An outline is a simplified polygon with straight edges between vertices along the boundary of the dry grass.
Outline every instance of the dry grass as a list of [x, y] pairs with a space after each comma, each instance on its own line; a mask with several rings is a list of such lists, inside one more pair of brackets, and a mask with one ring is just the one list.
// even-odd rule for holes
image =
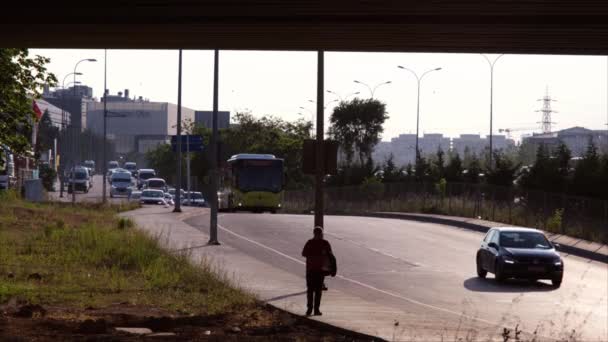
[[116, 217], [115, 213], [130, 209], [132, 205], [122, 206], [94, 204], [77, 205], [54, 203], [36, 204], [22, 201], [9, 193], [3, 193], [0, 203], [0, 304], [12, 298], [19, 298], [32, 303], [82, 306], [102, 306], [118, 302], [157, 307], [187, 313], [199, 313], [212, 314], [254, 304], [253, 298], [229, 285], [226, 278], [219, 275], [204, 261], [199, 265], [192, 265], [187, 254], [172, 254], [160, 248], [157, 240], [134, 229], [131, 220]]

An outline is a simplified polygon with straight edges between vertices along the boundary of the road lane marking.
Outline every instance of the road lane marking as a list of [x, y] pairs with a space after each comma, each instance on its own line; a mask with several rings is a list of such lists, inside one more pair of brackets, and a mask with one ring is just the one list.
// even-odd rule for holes
[[[460, 317], [462, 317], [491, 325], [492, 326], [501, 326], [497, 323], [471, 316], [451, 310], [425, 303], [394, 293], [384, 290], [375, 287], [356, 280], [339, 275], [335, 277], [360, 286], [383, 294], [409, 302], [420, 306], [447, 313]], [[249, 242], [255, 245], [275, 253], [286, 258], [302, 265], [306, 265], [303, 261], [295, 258], [247, 237], [234, 232], [218, 224], [218, 227], [227, 233]]]

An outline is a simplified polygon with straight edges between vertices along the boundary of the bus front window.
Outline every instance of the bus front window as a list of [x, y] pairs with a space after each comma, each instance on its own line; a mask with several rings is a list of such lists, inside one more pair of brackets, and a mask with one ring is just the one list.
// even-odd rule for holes
[[239, 169], [237, 175], [238, 188], [242, 191], [265, 191], [278, 192], [282, 190], [283, 177], [281, 165], [271, 165], [269, 166], [244, 166]]

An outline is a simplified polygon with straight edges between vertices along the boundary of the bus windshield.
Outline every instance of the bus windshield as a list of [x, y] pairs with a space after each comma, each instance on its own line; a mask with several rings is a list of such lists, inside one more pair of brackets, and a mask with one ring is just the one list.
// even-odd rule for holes
[[282, 166], [280, 162], [256, 161], [250, 161], [246, 160], [241, 165], [237, 166], [235, 171], [237, 178], [237, 183], [239, 190], [246, 192], [249, 191], [263, 191], [278, 192], [282, 190], [283, 175], [282, 174]]

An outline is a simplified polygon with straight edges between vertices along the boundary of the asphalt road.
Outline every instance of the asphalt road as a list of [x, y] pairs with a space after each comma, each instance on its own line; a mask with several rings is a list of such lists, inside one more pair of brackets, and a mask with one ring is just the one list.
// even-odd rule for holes
[[[475, 254], [484, 234], [453, 227], [409, 221], [374, 218], [328, 216], [325, 220], [326, 237], [330, 242], [338, 259], [339, 276], [327, 280], [328, 287], [405, 312], [417, 312], [437, 321], [437, 328], [441, 328], [441, 318], [451, 314], [454, 318], [465, 317], [484, 323], [494, 323], [512, 327], [517, 324], [527, 332], [537, 331], [542, 337], [565, 338], [573, 334], [577, 341], [608, 341], [608, 265], [564, 254], [565, 274], [562, 286], [555, 290], [548, 281], [529, 282], [523, 281], [496, 282], [490, 274], [486, 280], [477, 278], [475, 270]], [[230, 245], [255, 258], [291, 273], [304, 276], [301, 251], [304, 244], [312, 235], [312, 215], [232, 214], [221, 214], [219, 235], [221, 243]], [[208, 216], [190, 218], [187, 223], [207, 232]]]

